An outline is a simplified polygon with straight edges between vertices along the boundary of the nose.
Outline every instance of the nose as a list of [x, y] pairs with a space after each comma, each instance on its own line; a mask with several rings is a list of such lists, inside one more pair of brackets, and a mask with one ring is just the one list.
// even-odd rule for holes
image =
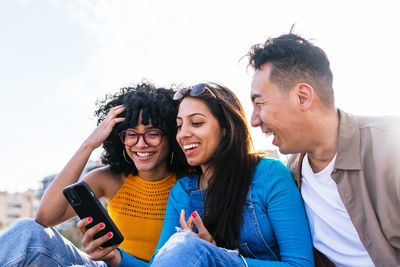
[[145, 143], [144, 139], [144, 135], [139, 135], [138, 138], [138, 140], [135, 146], [138, 147], [147, 147], [149, 146]]
[[251, 118], [251, 126], [253, 127], [257, 127], [261, 125], [261, 121], [259, 117], [258, 110], [257, 112], [256, 108], [253, 108], [253, 110]]

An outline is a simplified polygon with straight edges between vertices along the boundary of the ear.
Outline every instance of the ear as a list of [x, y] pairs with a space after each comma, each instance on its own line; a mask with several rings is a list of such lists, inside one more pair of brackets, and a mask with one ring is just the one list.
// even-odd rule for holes
[[301, 83], [297, 85], [296, 90], [296, 95], [298, 103], [299, 106], [302, 111], [305, 111], [309, 109], [310, 108], [313, 101], [314, 95], [314, 91], [311, 85], [310, 85], [306, 83]]

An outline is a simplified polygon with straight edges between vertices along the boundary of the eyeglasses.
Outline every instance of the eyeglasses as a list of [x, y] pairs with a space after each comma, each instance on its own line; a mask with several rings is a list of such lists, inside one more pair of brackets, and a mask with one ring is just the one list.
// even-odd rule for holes
[[180, 100], [186, 96], [189, 91], [189, 96], [198, 96], [205, 92], [207, 90], [216, 100], [217, 98], [213, 92], [208, 88], [206, 84], [199, 84], [189, 88], [183, 88], [176, 92], [173, 97], [173, 100]]
[[135, 146], [138, 142], [140, 138], [140, 136], [142, 136], [144, 141], [147, 145], [151, 147], [155, 147], [159, 145], [160, 144], [162, 140], [163, 134], [161, 131], [157, 130], [149, 130], [143, 133], [139, 133], [134, 130], [130, 129], [126, 129], [128, 130], [121, 131], [119, 134], [122, 143], [127, 146], [130, 147]]

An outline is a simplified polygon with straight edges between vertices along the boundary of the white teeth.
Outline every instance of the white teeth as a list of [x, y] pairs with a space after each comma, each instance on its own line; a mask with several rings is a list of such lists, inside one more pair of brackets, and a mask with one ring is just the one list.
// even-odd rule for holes
[[200, 145], [198, 144], [188, 144], [190, 145], [186, 145], [182, 148], [184, 148], [184, 150], [186, 150], [197, 147]]
[[265, 136], [270, 136], [274, 134], [274, 133], [270, 131], [265, 133], [267, 135]]
[[269, 136], [275, 134], [271, 129], [267, 128], [268, 129], [264, 129], [263, 132], [266, 136]]
[[144, 153], [136, 152], [136, 154], [140, 157], [148, 157], [153, 154], [151, 153]]

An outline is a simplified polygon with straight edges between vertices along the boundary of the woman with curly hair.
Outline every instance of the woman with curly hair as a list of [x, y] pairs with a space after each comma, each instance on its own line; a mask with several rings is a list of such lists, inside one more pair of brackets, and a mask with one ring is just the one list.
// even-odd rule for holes
[[[177, 178], [183, 176], [187, 170], [185, 158], [175, 139], [177, 104], [172, 98], [173, 89], [155, 88], [152, 84], [143, 83], [134, 87], [122, 88], [119, 93], [107, 97], [98, 103], [100, 108], [94, 113], [98, 118], [98, 126], [85, 141], [67, 164], [50, 185], [43, 196], [38, 209], [35, 220], [29, 219], [19, 220], [0, 235], [1, 247], [0, 266], [22, 266], [33, 264], [40, 266], [67, 266], [74, 265], [99, 266], [114, 265], [115, 260], [121, 259], [121, 252], [135, 258], [145, 266], [154, 252], [162, 227], [169, 191], [176, 182]], [[82, 178], [91, 188], [98, 198], [104, 198], [108, 204], [107, 210], [124, 237], [122, 244], [104, 248], [99, 245], [112, 238], [111, 232], [94, 240], [94, 235], [106, 226], [101, 222], [86, 231], [85, 226], [91, 222], [93, 218], [85, 218], [78, 223], [78, 227], [83, 237], [82, 242], [86, 249], [86, 253], [80, 251], [51, 227], [77, 216], [62, 194], [63, 188], [77, 182], [93, 150], [103, 144], [102, 162], [106, 165], [90, 172]], [[16, 246], [6, 246], [6, 239], [15, 240]]]

